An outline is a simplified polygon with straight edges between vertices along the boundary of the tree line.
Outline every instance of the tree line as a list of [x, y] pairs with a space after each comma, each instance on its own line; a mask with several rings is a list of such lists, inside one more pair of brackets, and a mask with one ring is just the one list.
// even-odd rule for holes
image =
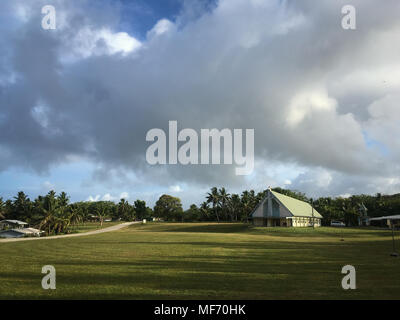
[[[198, 206], [193, 203], [187, 210], [183, 210], [180, 198], [164, 194], [158, 200], [153, 208], [148, 207], [145, 201], [137, 200], [131, 204], [123, 198], [117, 203], [110, 201], [96, 201], [92, 202], [86, 201], [71, 203], [68, 196], [64, 191], [57, 195], [53, 190], [44, 196], [39, 196], [31, 201], [26, 194], [21, 191], [14, 198], [4, 201], [0, 196], [0, 219], [10, 219], [21, 220], [50, 234], [68, 233], [77, 225], [90, 221], [98, 221], [101, 226], [106, 219], [128, 221], [156, 218], [165, 221], [179, 221], [183, 222], [198, 221], [248, 221], [249, 215], [259, 202], [265, 197], [267, 189], [257, 193], [253, 190], [246, 190], [239, 194], [229, 194], [224, 187], [219, 188], [214, 187], [206, 194], [205, 201]], [[398, 214], [400, 210], [400, 194], [390, 195], [383, 195], [379, 193], [375, 195], [355, 195], [348, 197], [322, 197], [315, 200], [309, 198], [303, 193], [297, 191], [279, 188], [273, 188], [274, 191], [311, 203], [318, 212], [323, 216], [322, 225], [329, 225], [332, 220], [342, 221], [349, 225], [357, 225], [359, 216], [362, 214], [361, 207], [367, 208], [368, 216], [373, 217]]]
[[132, 204], [122, 198], [118, 204], [110, 201], [99, 201], [91, 202], [87, 201], [71, 203], [67, 194], [64, 191], [57, 195], [55, 191], [50, 191], [46, 196], [39, 196], [32, 201], [28, 197], [24, 192], [20, 191], [14, 198], [4, 201], [0, 196], [0, 219], [19, 220], [29, 223], [29, 225], [44, 231], [49, 235], [54, 234], [69, 233], [76, 226], [92, 221], [98, 221], [101, 226], [106, 219], [116, 220], [131, 221], [137, 219], [144, 219], [152, 216], [152, 209], [146, 206], [145, 201], [137, 200]]
[[[253, 190], [245, 190], [240, 194], [232, 193], [230, 195], [224, 187], [221, 188], [213, 187], [206, 195], [205, 201], [198, 205], [192, 204], [189, 209], [184, 211], [179, 198], [168, 195], [161, 196], [154, 208], [154, 216], [167, 221], [248, 221], [250, 214], [257, 205], [266, 195], [267, 189], [257, 193]], [[399, 214], [400, 210], [400, 194], [390, 195], [382, 195], [380, 192], [375, 195], [354, 195], [347, 197], [322, 197], [315, 199], [307, 197], [304, 193], [293, 190], [285, 189], [277, 187], [272, 190], [280, 193], [309, 203], [323, 216], [322, 225], [330, 225], [331, 221], [336, 220], [344, 222], [347, 226], [354, 226], [358, 225], [359, 217], [366, 212], [369, 217], [375, 217]]]

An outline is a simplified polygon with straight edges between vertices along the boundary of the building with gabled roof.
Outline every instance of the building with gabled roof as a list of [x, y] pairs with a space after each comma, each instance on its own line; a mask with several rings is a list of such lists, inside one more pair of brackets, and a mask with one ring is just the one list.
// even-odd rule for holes
[[270, 187], [267, 191], [266, 195], [255, 208], [250, 215], [250, 218], [255, 226], [266, 226], [270, 227], [274, 226], [297, 227], [304, 227], [313, 226], [317, 227], [321, 226], [321, 222], [322, 216], [308, 203], [282, 194], [271, 190]]
[[28, 223], [22, 221], [16, 220], [6, 219], [8, 220], [4, 220], [0, 221], [0, 230], [7, 229], [11, 229], [24, 228], [28, 226]]
[[4, 220], [0, 221], [0, 238], [17, 238], [35, 236], [41, 236], [42, 233], [44, 233], [43, 231], [33, 228], [28, 227], [28, 223], [22, 221], [16, 220]]

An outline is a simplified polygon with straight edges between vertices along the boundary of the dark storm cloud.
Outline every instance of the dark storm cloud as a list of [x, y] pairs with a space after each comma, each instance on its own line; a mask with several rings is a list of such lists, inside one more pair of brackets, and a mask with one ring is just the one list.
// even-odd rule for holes
[[[11, 55], [1, 54], [16, 75], [16, 80], [0, 84], [1, 114], [6, 120], [0, 122], [0, 145], [6, 152], [0, 159], [2, 168], [18, 165], [41, 171], [72, 156], [87, 158], [100, 166], [94, 175], [99, 179], [107, 179], [112, 168], [121, 172], [129, 170], [142, 180], [171, 185], [174, 181], [207, 185], [216, 183], [237, 186], [246, 184], [245, 178], [234, 176], [234, 166], [188, 166], [149, 167], [145, 162], [146, 132], [153, 128], [162, 128], [167, 132], [168, 120], [177, 120], [179, 128], [231, 128], [255, 128], [255, 154], [261, 167], [268, 167], [270, 162], [295, 163], [309, 170], [311, 185], [317, 188], [317, 178], [326, 176], [325, 170], [363, 178], [384, 176], [389, 179], [394, 171], [389, 169], [398, 159], [398, 146], [383, 132], [391, 119], [372, 111], [380, 108], [379, 101], [386, 101], [384, 107], [398, 113], [384, 97], [398, 93], [400, 85], [393, 74], [400, 75], [398, 57], [389, 48], [398, 33], [400, 26], [396, 13], [400, 6], [398, 1], [387, 1], [377, 6], [376, 1], [356, 1], [358, 30], [346, 31], [341, 28], [341, 8], [345, 1], [220, 1], [212, 11], [208, 10], [190, 20], [190, 10], [185, 10], [175, 23], [167, 22], [165, 30], [155, 28], [148, 38], [131, 51], [123, 47], [130, 36], [119, 34], [123, 42], [117, 40], [116, 21], [121, 8], [105, 10], [75, 1], [55, 3], [60, 14], [60, 28], [54, 32], [40, 29], [40, 2], [15, 2], [30, 13], [24, 19], [19, 17], [18, 28], [4, 28]], [[368, 146], [363, 131], [368, 131], [383, 144], [395, 150], [387, 156]], [[385, 78], [391, 81], [386, 88], [375, 78], [385, 75], [385, 70], [389, 70]], [[355, 181], [344, 179], [342, 189]], [[328, 192], [333, 184], [330, 179], [326, 186]], [[306, 187], [298, 178], [296, 185]], [[265, 168], [255, 167], [256, 173]]]

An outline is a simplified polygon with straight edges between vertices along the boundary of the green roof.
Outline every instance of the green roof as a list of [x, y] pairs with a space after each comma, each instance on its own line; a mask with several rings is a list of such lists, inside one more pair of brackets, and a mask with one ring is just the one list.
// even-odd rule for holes
[[315, 218], [321, 218], [323, 217], [314, 209], [314, 211], [309, 203], [290, 197], [271, 190], [271, 192], [294, 216], [305, 217], [312, 217], [313, 213]]

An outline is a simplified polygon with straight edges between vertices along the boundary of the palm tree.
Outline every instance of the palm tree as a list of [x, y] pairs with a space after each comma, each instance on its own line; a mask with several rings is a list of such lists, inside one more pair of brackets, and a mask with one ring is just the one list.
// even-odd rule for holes
[[30, 214], [30, 208], [31, 204], [30, 200], [26, 195], [24, 192], [20, 191], [14, 199], [14, 200], [12, 204], [13, 209], [10, 215], [12, 219], [26, 220], [29, 218]]
[[53, 233], [59, 233], [68, 231], [71, 223], [70, 214], [67, 209], [67, 207], [60, 206], [60, 202], [65, 204], [66, 195], [65, 194], [61, 196], [61, 200], [55, 196], [55, 191], [50, 191], [44, 199], [43, 212], [44, 217], [40, 223], [38, 228], [45, 228], [49, 234]]
[[75, 226], [83, 221], [83, 217], [81, 208], [75, 204], [73, 204], [69, 206], [69, 218], [71, 225]]
[[99, 205], [97, 208], [97, 215], [99, 218], [100, 222], [100, 226], [102, 226], [104, 221], [107, 214], [106, 213], [106, 206], [104, 205]]
[[229, 199], [230, 194], [227, 193], [225, 188], [223, 187], [219, 189], [219, 202], [221, 206], [222, 210], [222, 211], [225, 215], [225, 219], [228, 220], [227, 217], [227, 211], [226, 213], [227, 206]]
[[238, 219], [238, 212], [239, 212], [241, 208], [241, 204], [240, 197], [238, 194], [232, 194], [229, 200], [228, 204], [230, 212], [231, 218], [233, 220], [237, 221]]
[[68, 232], [71, 222], [70, 217], [70, 213], [64, 208], [58, 207], [56, 211], [56, 213], [54, 217], [54, 222], [53, 229], [57, 234], [62, 233]]
[[250, 190], [249, 195], [249, 203], [250, 201], [249, 206], [250, 206], [248, 214], [249, 214], [252, 209], [258, 204], [258, 200], [257, 195], [256, 195], [254, 190]]
[[85, 224], [85, 222], [88, 221], [89, 217], [89, 204], [86, 202], [82, 202], [78, 204], [78, 206], [80, 211], [81, 221], [84, 226]]
[[42, 220], [39, 224], [39, 229], [46, 228], [49, 236], [54, 229], [55, 222], [57, 211], [56, 204], [56, 200], [52, 195], [48, 194], [45, 199], [45, 206], [42, 208], [44, 217]]
[[51, 198], [52, 199], [56, 197], [56, 192], [53, 190], [51, 190], [51, 192], [50, 190], [46, 196], [47, 197]]
[[129, 203], [123, 198], [121, 198], [119, 203], [118, 206], [118, 214], [119, 218], [123, 219], [123, 221], [127, 217], [129, 209]]
[[58, 202], [61, 207], [66, 207], [68, 205], [69, 199], [69, 198], [65, 192], [61, 192], [59, 196], [57, 198]]
[[209, 217], [209, 209], [208, 204], [207, 202], [203, 202], [200, 207], [201, 216], [202, 218], [204, 217], [207, 221]]
[[241, 198], [241, 202], [243, 210], [242, 214], [248, 219], [248, 216], [252, 207], [252, 203], [251, 195], [249, 191], [246, 190], [242, 192]]
[[214, 212], [217, 218], [218, 223], [219, 221], [218, 209], [219, 199], [219, 193], [217, 187], [213, 187], [212, 189], [211, 187], [211, 193], [207, 193], [207, 203], [212, 203]]

